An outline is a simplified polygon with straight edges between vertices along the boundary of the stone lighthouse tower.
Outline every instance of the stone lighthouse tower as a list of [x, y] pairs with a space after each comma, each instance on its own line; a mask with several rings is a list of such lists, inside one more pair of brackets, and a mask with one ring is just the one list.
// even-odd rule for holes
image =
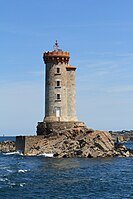
[[54, 46], [54, 50], [50, 52], [44, 52], [43, 57], [43, 58], [45, 65], [45, 116], [43, 122], [39, 122], [37, 128], [37, 133], [38, 135], [43, 134], [45, 134], [44, 129], [48, 128], [52, 128], [54, 124], [54, 126], [59, 126], [63, 128], [64, 128], [64, 126], [72, 125], [73, 123], [77, 122], [76, 109], [76, 77], [75, 75], [76, 71], [76, 67], [74, 66], [69, 65], [70, 54], [69, 52], [65, 52], [60, 49], [59, 48], [57, 40]]
[[46, 64], [45, 71], [45, 116], [44, 120], [45, 122], [54, 121], [77, 121], [76, 114], [76, 86], [75, 75], [76, 67], [72, 66], [69, 65], [70, 53], [68, 52], [63, 52], [63, 51], [59, 49], [57, 41], [56, 42], [54, 51], [50, 52], [45, 52], [43, 56], [44, 62]]

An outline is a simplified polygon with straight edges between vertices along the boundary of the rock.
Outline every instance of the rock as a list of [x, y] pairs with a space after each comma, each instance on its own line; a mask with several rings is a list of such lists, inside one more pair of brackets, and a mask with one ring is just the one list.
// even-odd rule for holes
[[126, 157], [133, 156], [133, 150], [126, 148], [127, 147], [120, 143], [115, 143], [115, 149], [117, 156]]
[[[133, 150], [129, 149], [128, 149], [123, 145], [118, 143], [114, 143], [111, 135], [109, 132], [101, 131], [97, 131], [93, 130], [81, 125], [82, 126], [75, 126], [71, 128], [67, 129], [65, 128], [58, 131], [55, 129], [51, 129], [52, 132], [48, 134], [41, 136], [42, 137], [36, 136], [26, 136], [22, 138], [22, 136], [21, 135], [21, 139], [25, 141], [25, 144], [23, 141], [24, 150], [23, 150], [25, 155], [32, 155], [51, 154], [55, 157], [60, 158], [80, 157], [84, 158], [113, 157], [117, 156], [126, 157], [133, 156]], [[5, 152], [14, 152], [16, 149], [15, 142], [11, 141], [5, 141], [1, 143], [0, 144], [0, 151]], [[23, 144], [18, 142], [16, 145], [21, 144], [19, 145]]]
[[[115, 146], [111, 136], [109, 132], [101, 131], [95, 131], [91, 129], [88, 129], [84, 126], [77, 126], [70, 129], [65, 129], [65, 128], [57, 132], [53, 129], [51, 133], [51, 134], [45, 136], [39, 141], [30, 147], [27, 152], [26, 155], [31, 155], [49, 153], [53, 153], [55, 158], [56, 157], [60, 158], [71, 157], [84, 157], [88, 158], [105, 157], [112, 157], [120, 154], [121, 153], [115, 150]], [[125, 152], [124, 150], [123, 156], [125, 156]]]
[[14, 141], [6, 140], [8, 141], [1, 142], [0, 145], [0, 151], [3, 152], [15, 152], [16, 150], [16, 146]]

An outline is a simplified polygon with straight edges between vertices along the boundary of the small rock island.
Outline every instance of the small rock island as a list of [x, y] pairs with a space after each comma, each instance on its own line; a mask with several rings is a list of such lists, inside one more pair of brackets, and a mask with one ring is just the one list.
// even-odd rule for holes
[[14, 142], [7, 141], [4, 143], [0, 143], [0, 150], [5, 152], [8, 151], [21, 151], [25, 155], [45, 155], [49, 157], [56, 157], [60, 158], [73, 157], [84, 157], [88, 158], [107, 157], [121, 156], [126, 157], [132, 156], [133, 154], [132, 150], [128, 149], [122, 145], [114, 142], [112, 137], [109, 132], [101, 131], [96, 131], [90, 128], [87, 128], [83, 122], [78, 121], [76, 113], [76, 67], [69, 64], [70, 54], [69, 52], [65, 52], [60, 49], [57, 41], [56, 41], [53, 52], [44, 52], [43, 57], [44, 63], [46, 64], [45, 71], [45, 116], [42, 122], [38, 122], [37, 129], [37, 136], [17, 136], [16, 141], [15, 148], [14, 146]]

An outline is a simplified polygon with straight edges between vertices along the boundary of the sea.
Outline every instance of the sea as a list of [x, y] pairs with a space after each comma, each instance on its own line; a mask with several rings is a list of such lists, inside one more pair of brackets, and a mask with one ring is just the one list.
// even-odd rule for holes
[[[133, 199], [133, 157], [124, 158], [120, 157], [110, 158], [100, 158], [96, 159], [80, 158], [64, 158], [59, 159], [55, 158], [47, 158], [43, 156], [23, 156], [22, 154], [14, 153], [0, 153], [0, 199]], [[15, 137], [0, 137], [0, 141], [7, 140], [15, 140]], [[133, 142], [129, 142], [131, 143], [126, 143], [126, 145], [133, 149]]]

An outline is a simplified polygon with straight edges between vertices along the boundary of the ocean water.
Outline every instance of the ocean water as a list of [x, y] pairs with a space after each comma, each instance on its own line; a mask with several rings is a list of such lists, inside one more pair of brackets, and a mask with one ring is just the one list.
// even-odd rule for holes
[[[62, 159], [50, 158], [46, 158], [42, 156], [36, 156], [32, 157], [24, 156], [17, 154], [6, 154], [0, 153], [0, 199], [66, 199], [133, 199], [133, 157], [125, 158], [115, 157], [117, 158], [104, 158], [94, 159], [74, 158]], [[130, 147], [133, 147], [133, 143], [130, 143]]]

